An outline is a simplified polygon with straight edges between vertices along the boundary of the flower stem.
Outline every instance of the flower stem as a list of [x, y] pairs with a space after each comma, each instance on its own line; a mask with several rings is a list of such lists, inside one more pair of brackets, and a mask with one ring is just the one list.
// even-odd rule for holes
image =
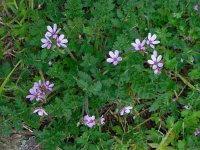
[[68, 48], [67, 46], [66, 50], [67, 52], [74, 61], [78, 61], [77, 60]]

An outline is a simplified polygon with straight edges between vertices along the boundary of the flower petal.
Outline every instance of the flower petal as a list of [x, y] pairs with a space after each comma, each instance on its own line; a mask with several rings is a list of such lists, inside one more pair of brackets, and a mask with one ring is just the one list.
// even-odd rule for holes
[[163, 63], [158, 63], [158, 65], [160, 68], [163, 67]]
[[149, 65], [150, 63], [151, 65], [154, 64], [154, 61], [150, 60], [147, 61]]
[[111, 58], [107, 58], [106, 62], [107, 61], [109, 63], [113, 62], [113, 59]]
[[162, 55], [159, 55], [157, 58], [157, 62], [160, 62], [162, 58]]
[[59, 37], [59, 40], [62, 41], [64, 37], [64, 35], [62, 33]]
[[156, 38], [157, 37], [155, 33], [151, 38], [151, 39], [153, 42]]
[[123, 116], [124, 114], [124, 110], [123, 108], [120, 112], [120, 115]]
[[135, 41], [138, 46], [140, 44], [140, 40], [138, 39], [135, 40]]
[[152, 44], [159, 44], [161, 42], [159, 41], [153, 41]]
[[67, 47], [67, 45], [62, 43], [61, 44], [62, 47]]
[[54, 24], [53, 29], [54, 32], [56, 32], [57, 28], [57, 24]]
[[109, 51], [109, 53], [110, 57], [114, 58], [115, 56], [113, 52], [111, 51]]
[[53, 30], [51, 26], [47, 26], [47, 29], [49, 32], [53, 32]]
[[64, 43], [68, 43], [68, 40], [66, 39], [64, 39], [60, 42]]
[[134, 47], [136, 47], [137, 44], [136, 43], [132, 43], [130, 44]]
[[130, 113], [130, 110], [128, 109], [125, 110], [126, 113]]
[[146, 40], [144, 39], [141, 44], [142, 48], [145, 44], [146, 42]]
[[45, 35], [45, 37], [50, 37], [52, 34], [50, 32], [46, 32]]
[[148, 33], [148, 38], [150, 41], [151, 37], [151, 33]]
[[43, 115], [43, 111], [41, 110], [39, 110], [38, 113], [39, 116], [42, 116]]
[[151, 55], [152, 60], [155, 62], [156, 62], [156, 56], [155, 55]]
[[118, 62], [122, 61], [122, 59], [123, 58], [119, 57], [117, 59]]
[[113, 65], [117, 65], [118, 63], [118, 61], [114, 61], [113, 64]]
[[156, 47], [154, 45], [150, 44], [150, 47], [154, 49]]
[[35, 113], [39, 111], [39, 109], [36, 109], [32, 112]]
[[157, 51], [155, 50], [154, 49], [153, 54], [156, 58], [157, 56]]
[[44, 38], [42, 39], [41, 40], [42, 43], [46, 43], [48, 40]]
[[41, 46], [43, 48], [47, 47], [48, 44], [46, 43]]
[[154, 65], [153, 64], [152, 69], [156, 70], [154, 69], [157, 69], [157, 65]]
[[119, 51], [117, 50], [115, 50], [115, 54], [114, 54], [116, 58], [119, 56]]
[[159, 69], [155, 69], [154, 72], [154, 74], [159, 74], [160, 73]]

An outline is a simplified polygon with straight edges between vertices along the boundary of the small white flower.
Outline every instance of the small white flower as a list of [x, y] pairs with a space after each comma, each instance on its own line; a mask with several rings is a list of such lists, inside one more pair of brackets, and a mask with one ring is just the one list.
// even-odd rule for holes
[[184, 105], [183, 108], [189, 110], [191, 108], [187, 105]]
[[120, 57], [119, 56], [119, 51], [117, 50], [116, 49], [114, 53], [111, 51], [109, 51], [109, 54], [111, 58], [107, 58], [106, 62], [107, 61], [109, 63], [113, 63], [113, 65], [117, 65], [121, 60], [122, 62], [122, 58]]
[[101, 116], [99, 121], [101, 125], [104, 125], [105, 123], [105, 119], [103, 115]]
[[51, 26], [47, 26], [48, 33], [47, 31], [45, 35], [48, 37], [52, 37], [51, 36], [55, 39], [57, 38], [58, 34], [58, 32], [62, 29], [59, 28], [57, 31], [57, 24], [54, 24], [53, 29]]
[[48, 115], [43, 108], [37, 108], [39, 109], [35, 109], [33, 113], [37, 113], [39, 116]]
[[52, 45], [52, 43], [50, 39], [46, 36], [46, 38], [41, 39], [42, 44], [43, 43], [41, 47], [44, 48], [48, 47], [46, 48], [49, 49], [50, 49]]
[[52, 64], [51, 60], [50, 62], [49, 60], [48, 65], [51, 66]]
[[150, 32], [149, 34], [148, 32], [148, 36], [147, 45], [150, 45], [151, 48], [155, 48], [154, 44], [155, 45], [160, 43], [160, 41], [155, 41], [156, 39], [156, 35], [155, 33], [152, 37]]
[[180, 62], [183, 63], [184, 59], [181, 58]]
[[146, 40], [143, 40], [141, 43], [139, 39], [137, 39], [136, 38], [135, 43], [131, 43], [131, 45], [136, 49], [134, 50], [139, 51], [140, 50], [145, 51], [145, 47], [144, 46], [146, 42]]
[[132, 106], [126, 106], [128, 107], [124, 107], [120, 112], [121, 117], [122, 116], [126, 113], [126, 114], [130, 113], [131, 109], [132, 111]]
[[68, 40], [66, 39], [64, 39], [64, 35], [62, 33], [58, 38], [57, 36], [57, 40], [56, 45], [59, 47], [63, 46], [61, 47], [67, 47], [66, 43], [68, 43]]
[[85, 116], [84, 117], [84, 124], [89, 127], [91, 128], [91, 127], [95, 126], [96, 122], [95, 124], [95, 116], [91, 116], [91, 117], [87, 115]]
[[159, 74], [160, 72], [160, 70], [163, 66], [163, 62], [161, 61], [162, 59], [162, 55], [159, 55], [157, 58], [157, 52], [155, 49], [152, 56], [151, 54], [151, 59], [153, 60], [148, 60], [148, 64], [152, 65], [152, 69], [153, 69], [155, 74]]

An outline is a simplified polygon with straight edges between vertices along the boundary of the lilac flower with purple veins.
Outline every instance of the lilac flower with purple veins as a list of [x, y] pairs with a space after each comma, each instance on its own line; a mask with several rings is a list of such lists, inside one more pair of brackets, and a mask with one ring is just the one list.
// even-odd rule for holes
[[57, 36], [57, 40], [56, 45], [59, 47], [63, 46], [61, 47], [67, 47], [66, 43], [68, 43], [68, 40], [66, 39], [64, 39], [64, 35], [62, 33], [58, 38]]
[[195, 136], [198, 136], [200, 133], [200, 132], [197, 128], [196, 131], [194, 133]]
[[44, 109], [42, 108], [37, 108], [39, 109], [35, 109], [33, 113], [37, 113], [39, 116], [48, 115]]
[[198, 4], [195, 4], [194, 6], [194, 10], [197, 11], [198, 11]]
[[89, 127], [91, 128], [91, 127], [95, 126], [95, 116], [91, 116], [91, 117], [87, 115], [85, 116], [84, 117], [84, 124]]
[[126, 106], [128, 107], [124, 107], [120, 112], [121, 117], [122, 116], [126, 113], [127, 114], [131, 112], [132, 108], [132, 106]]
[[51, 26], [47, 26], [47, 30], [49, 31], [45, 34], [45, 36], [50, 37], [52, 36], [55, 40], [56, 39], [58, 35], [58, 32], [62, 29], [59, 28], [57, 31], [57, 24], [54, 24], [53, 29]]
[[154, 50], [153, 55], [151, 55], [152, 60], [148, 60], [148, 62], [151, 66], [152, 64], [152, 69], [153, 69], [155, 74], [159, 74], [160, 72], [160, 70], [163, 66], [163, 62], [161, 61], [162, 59], [162, 55], [159, 55], [157, 58], [157, 51]]
[[26, 98], [30, 99], [30, 101], [31, 101], [37, 97], [37, 92], [35, 87], [34, 87], [29, 90], [30, 94], [31, 95], [27, 95]]
[[146, 48], [144, 46], [146, 42], [146, 40], [143, 40], [141, 43], [139, 39], [137, 39], [136, 38], [135, 43], [131, 43], [131, 45], [136, 49], [134, 50], [139, 51], [140, 50], [145, 51]]
[[47, 47], [47, 49], [50, 49], [52, 45], [52, 44], [51, 40], [46, 36], [46, 38], [41, 39], [41, 42], [44, 44], [40, 47], [45, 48]]
[[44, 83], [44, 88], [45, 86], [46, 90], [52, 91], [52, 88], [54, 85], [52, 82], [51, 85], [49, 81], [47, 81]]
[[104, 125], [105, 123], [105, 119], [103, 115], [99, 118], [101, 119], [99, 120], [101, 125]]
[[111, 58], [107, 58], [106, 62], [107, 61], [109, 63], [113, 63], [113, 65], [117, 65], [121, 60], [122, 62], [122, 58], [120, 57], [119, 56], [119, 51], [117, 50], [116, 49], [114, 53], [111, 51], [109, 51], [109, 54]]
[[160, 43], [160, 41], [155, 41], [156, 39], [156, 34], [153, 34], [153, 36], [151, 36], [151, 33], [148, 33], [148, 36], [147, 45], [150, 45], [151, 48], [155, 48], [154, 44], [155, 45]]

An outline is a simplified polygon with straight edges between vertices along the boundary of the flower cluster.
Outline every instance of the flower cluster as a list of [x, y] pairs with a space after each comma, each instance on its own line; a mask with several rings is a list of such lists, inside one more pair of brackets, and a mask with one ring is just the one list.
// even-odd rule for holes
[[[29, 90], [30, 94], [31, 95], [27, 95], [26, 98], [28, 98], [31, 102], [34, 99], [36, 99], [36, 101], [40, 101], [44, 98], [46, 97], [48, 92], [52, 92], [53, 91], [52, 86], [53, 88], [54, 84], [49, 82], [50, 81], [47, 81], [43, 83], [42, 82], [40, 79], [38, 82], [35, 82], [33, 87]], [[37, 113], [39, 116], [48, 115], [43, 108], [36, 108], [33, 112], [33, 113]]]
[[[91, 128], [92, 127], [96, 125], [95, 118], [95, 116], [91, 116], [91, 118], [89, 115], [85, 115], [87, 116], [84, 116], [83, 122], [84, 120], [84, 125], [85, 125]], [[99, 122], [100, 125], [104, 125], [105, 123], [105, 119], [102, 115], [97, 122]]]
[[66, 39], [64, 39], [64, 35], [63, 34], [59, 35], [58, 34], [61, 29], [59, 29], [61, 28], [57, 29], [57, 24], [53, 24], [55, 25], [53, 27], [49, 26], [47, 26], [47, 30], [48, 30], [45, 34], [45, 38], [42, 38], [41, 41], [43, 43], [41, 47], [44, 48], [50, 49], [51, 48], [53, 44], [51, 43], [53, 43], [52, 40], [53, 40], [57, 41], [55, 43], [57, 47], [67, 47], [66, 43], [68, 43], [68, 40]]
[[[156, 44], [157, 45], [161, 42], [155, 39], [157, 38], [156, 34], [154, 34], [148, 33], [148, 37], [141, 41], [138, 39], [135, 40], [135, 43], [131, 43], [131, 44], [134, 48], [135, 51], [142, 51], [146, 53], [147, 53], [146, 50], [145, 44], [146, 44], [152, 48], [154, 49]], [[159, 74], [161, 71], [161, 69], [163, 66], [164, 65], [161, 59], [162, 59], [162, 57], [160, 54], [157, 58], [157, 52], [155, 49], [153, 53], [151, 56], [152, 60], [148, 60], [148, 63], [152, 66], [152, 70], [153, 68], [155, 74]], [[121, 61], [123, 60], [121, 59], [123, 58], [119, 57], [119, 51], [117, 50], [113, 51], [115, 52], [109, 51], [110, 58], [108, 58], [105, 60], [109, 63], [113, 63], [111, 64], [116, 65]]]
[[47, 81], [44, 83], [43, 84], [41, 80], [37, 81], [39, 82], [35, 82], [33, 87], [29, 90], [30, 94], [31, 95], [27, 95], [26, 98], [30, 99], [31, 102], [33, 99], [37, 99], [35, 100], [38, 101], [42, 100], [42, 97], [43, 99], [46, 95], [48, 91], [52, 91], [52, 86], [53, 88], [54, 84], [49, 82], [50, 81]]
[[141, 43], [139, 39], [137, 39], [136, 38], [135, 43], [131, 43], [131, 44], [135, 49], [135, 51], [145, 51], [146, 49], [145, 44], [149, 45], [150, 47], [154, 49], [155, 48], [154, 44], [155, 45], [160, 43], [160, 41], [157, 41], [156, 38], [157, 38], [156, 34], [151, 35], [151, 33], [148, 33], [148, 36], [146, 41], [146, 37]]

